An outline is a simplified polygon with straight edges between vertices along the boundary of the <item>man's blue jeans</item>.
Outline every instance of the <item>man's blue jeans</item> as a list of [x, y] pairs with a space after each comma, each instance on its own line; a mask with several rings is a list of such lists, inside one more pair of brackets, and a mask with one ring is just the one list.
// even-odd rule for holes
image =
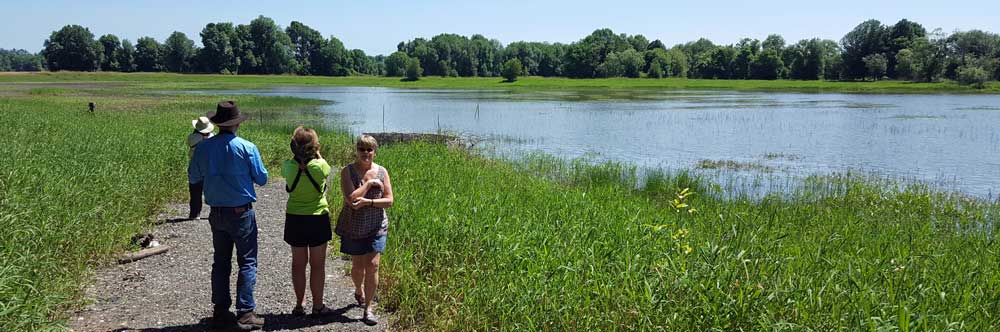
[[252, 208], [211, 207], [209, 221], [211, 226], [214, 251], [214, 260], [211, 273], [212, 301], [217, 311], [228, 310], [232, 303], [230, 295], [230, 278], [232, 267], [231, 260], [235, 244], [238, 268], [236, 312], [240, 314], [254, 310], [255, 304], [253, 293], [256, 280], [258, 243], [257, 242], [258, 232], [255, 213]]

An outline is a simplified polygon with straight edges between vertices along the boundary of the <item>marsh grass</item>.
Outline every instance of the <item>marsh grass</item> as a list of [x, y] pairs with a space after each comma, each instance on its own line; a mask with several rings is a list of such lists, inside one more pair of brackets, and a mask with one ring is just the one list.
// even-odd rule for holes
[[386, 293], [383, 305], [398, 312], [403, 327], [418, 323], [432, 330], [638, 330], [792, 330], [815, 331], [844, 330], [993, 330], [1000, 327], [996, 316], [1000, 282], [994, 237], [997, 206], [961, 196], [939, 193], [919, 185], [888, 186], [856, 176], [813, 177], [812, 184], [828, 188], [821, 195], [807, 187], [789, 196], [769, 196], [759, 200], [719, 199], [697, 193], [684, 199], [695, 211], [671, 208], [675, 195], [702, 182], [686, 173], [654, 175], [639, 189], [634, 189], [634, 169], [620, 164], [580, 165], [537, 156], [519, 165], [481, 158], [437, 146], [417, 144], [390, 146], [381, 152], [379, 161], [391, 170], [398, 202], [391, 212], [390, 250], [382, 259]]

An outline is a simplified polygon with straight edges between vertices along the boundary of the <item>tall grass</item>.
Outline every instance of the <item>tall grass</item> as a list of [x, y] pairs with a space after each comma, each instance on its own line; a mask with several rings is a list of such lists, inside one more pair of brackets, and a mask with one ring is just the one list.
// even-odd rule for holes
[[[186, 136], [191, 131], [190, 120], [212, 109], [221, 97], [128, 95], [119, 93], [89, 93], [78, 91], [50, 90], [0, 98], [0, 125], [5, 131], [0, 137], [0, 237], [0, 331], [28, 331], [58, 329], [70, 310], [80, 304], [79, 292], [89, 279], [89, 267], [107, 261], [108, 256], [125, 248], [132, 233], [152, 227], [148, 222], [167, 202], [180, 200], [185, 194], [187, 155]], [[287, 142], [293, 125], [318, 118], [310, 111], [320, 102], [300, 99], [235, 96], [242, 110], [252, 116], [239, 133], [258, 144], [269, 169], [274, 175], [279, 161], [287, 157]], [[345, 135], [323, 135], [324, 142], [331, 146], [344, 145]], [[85, 112], [89, 100], [99, 105], [95, 114]]]
[[629, 169], [613, 165], [589, 166], [568, 164], [572, 181], [554, 181], [544, 176], [557, 168], [554, 161], [542, 158], [525, 163], [538, 171], [428, 145], [408, 145], [383, 148], [378, 160], [390, 170], [398, 202], [392, 210], [389, 248], [382, 261], [386, 286], [385, 306], [398, 310], [403, 324], [423, 324], [433, 330], [634, 330], [638, 331], [771, 330], [827, 331], [832, 330], [954, 330], [985, 331], [999, 328], [1000, 274], [994, 238], [997, 206], [912, 186], [888, 189], [855, 177], [814, 179], [837, 189], [822, 195], [773, 196], [758, 200], [723, 200], [696, 194], [680, 200], [690, 208], [675, 209], [673, 199], [685, 186], [706, 187], [685, 173], [652, 175], [645, 188], [634, 189]]

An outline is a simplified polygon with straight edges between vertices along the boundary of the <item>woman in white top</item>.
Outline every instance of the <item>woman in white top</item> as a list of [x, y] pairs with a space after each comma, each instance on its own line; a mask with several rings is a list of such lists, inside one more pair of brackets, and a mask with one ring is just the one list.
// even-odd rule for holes
[[[193, 131], [187, 138], [187, 143], [189, 147], [189, 161], [197, 145], [202, 141], [214, 136], [213, 133], [214, 127], [207, 117], [202, 116], [192, 121]], [[202, 201], [203, 183], [189, 183], [190, 202], [189, 200], [190, 211], [188, 219], [195, 219], [199, 217], [202, 207]]]

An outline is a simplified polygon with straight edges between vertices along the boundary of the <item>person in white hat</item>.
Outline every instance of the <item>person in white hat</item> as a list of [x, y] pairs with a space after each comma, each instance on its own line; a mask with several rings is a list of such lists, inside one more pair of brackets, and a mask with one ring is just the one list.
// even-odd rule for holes
[[[203, 116], [196, 119], [192, 120], [193, 132], [187, 138], [187, 143], [189, 147], [189, 161], [193, 153], [196, 146], [204, 140], [214, 136], [213, 132], [214, 126], [207, 117]], [[189, 188], [190, 198], [189, 202], [190, 210], [188, 219], [194, 219], [198, 218], [202, 209], [202, 203], [203, 181], [196, 183], [189, 183]]]

